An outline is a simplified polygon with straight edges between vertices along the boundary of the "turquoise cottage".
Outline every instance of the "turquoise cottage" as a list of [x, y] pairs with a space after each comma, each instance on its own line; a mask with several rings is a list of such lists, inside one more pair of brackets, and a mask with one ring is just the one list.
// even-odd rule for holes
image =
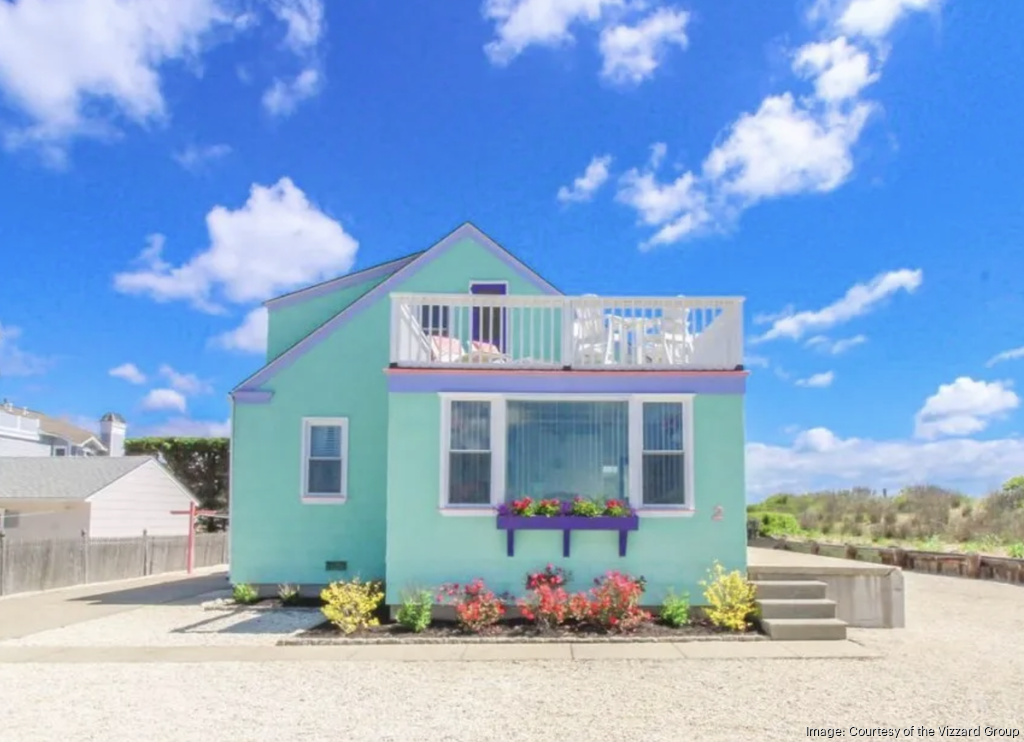
[[[521, 593], [525, 574], [551, 562], [570, 570], [579, 589], [610, 568], [646, 577], [649, 603], [659, 603], [669, 588], [700, 596], [699, 581], [715, 559], [729, 568], [746, 569], [743, 397], [747, 375], [742, 366], [742, 298], [566, 296], [469, 223], [426, 250], [270, 300], [267, 364], [232, 391], [231, 522], [231, 580], [269, 590], [286, 581], [309, 590], [351, 576], [386, 579], [386, 603], [395, 605], [405, 590], [482, 577], [494, 590]], [[497, 506], [524, 497], [570, 499], [576, 495], [629, 501], [639, 517], [618, 521], [613, 530], [524, 530], [496, 513]]]

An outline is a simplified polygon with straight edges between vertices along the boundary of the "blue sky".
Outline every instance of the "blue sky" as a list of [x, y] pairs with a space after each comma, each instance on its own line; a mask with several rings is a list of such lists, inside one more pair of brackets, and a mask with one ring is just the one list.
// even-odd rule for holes
[[746, 295], [748, 342], [748, 465], [751, 494], [847, 483], [889, 488], [925, 480], [980, 492], [1024, 470], [1018, 391], [1024, 370], [1024, 304], [1016, 278], [1024, 268], [1024, 138], [1020, 137], [1023, 4], [975, 5], [958, 0], [654, 1], [624, 0], [490, 0], [474, 3], [329, 3], [312, 0], [4, 0], [0, 5], [0, 167], [6, 199], [0, 227], [4, 274], [0, 296], [0, 397], [85, 422], [113, 408], [129, 419], [129, 433], [224, 433], [228, 390], [260, 365], [262, 299], [426, 247], [465, 220], [472, 221], [568, 293]]

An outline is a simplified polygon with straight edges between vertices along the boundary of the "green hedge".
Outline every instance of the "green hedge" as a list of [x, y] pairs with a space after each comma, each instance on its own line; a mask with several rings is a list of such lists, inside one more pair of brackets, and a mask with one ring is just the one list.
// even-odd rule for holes
[[749, 513], [749, 518], [758, 521], [759, 525], [758, 530], [758, 535], [768, 537], [799, 534], [802, 530], [798, 520], [793, 514], [768, 511], [755, 511]]

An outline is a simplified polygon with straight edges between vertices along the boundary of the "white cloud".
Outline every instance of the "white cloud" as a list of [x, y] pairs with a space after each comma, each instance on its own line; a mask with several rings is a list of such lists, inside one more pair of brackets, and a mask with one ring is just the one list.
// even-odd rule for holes
[[833, 340], [823, 335], [819, 335], [809, 338], [806, 343], [807, 346], [832, 355], [839, 355], [852, 348], [867, 342], [867, 337], [862, 334], [858, 335], [833, 341]]
[[875, 41], [884, 38], [901, 18], [909, 13], [938, 8], [942, 0], [848, 0], [841, 4], [842, 9], [836, 22], [837, 27], [844, 33], [862, 36]]
[[245, 353], [264, 354], [267, 348], [268, 320], [267, 310], [263, 307], [257, 307], [249, 312], [241, 324], [233, 330], [222, 333], [211, 339], [210, 344], [216, 347]]
[[22, 333], [20, 328], [0, 323], [0, 378], [7, 377], [24, 377], [44, 374], [52, 364], [50, 360], [22, 349], [17, 342]]
[[589, 201], [600, 187], [606, 182], [609, 176], [609, 167], [612, 160], [611, 155], [593, 157], [582, 175], [574, 179], [572, 187], [561, 186], [557, 194], [557, 199], [562, 202], [580, 202]]
[[161, 89], [160, 71], [165, 64], [176, 61], [196, 61], [208, 45], [211, 31], [233, 21], [221, 0], [24, 0], [0, 3], [0, 88], [14, 107], [24, 114], [26, 126], [7, 132], [7, 146], [37, 145], [53, 162], [60, 162], [69, 139], [79, 136], [111, 136], [114, 122], [122, 118], [140, 125], [165, 119], [168, 110]]
[[272, 13], [288, 27], [285, 43], [295, 54], [305, 54], [318, 45], [324, 32], [324, 8], [321, 0], [273, 0], [270, 6]]
[[921, 270], [902, 269], [877, 275], [866, 284], [857, 284], [850, 288], [842, 298], [819, 310], [808, 310], [794, 313], [790, 311], [773, 317], [771, 328], [754, 342], [758, 342], [784, 338], [798, 340], [810, 331], [822, 331], [864, 315], [876, 308], [886, 299], [899, 291], [914, 292], [923, 282], [923, 274]]
[[194, 173], [200, 171], [208, 164], [224, 157], [231, 153], [231, 147], [225, 144], [216, 144], [205, 146], [189, 145], [183, 150], [174, 154], [175, 161], [186, 170]]
[[112, 377], [119, 378], [133, 384], [143, 384], [146, 380], [145, 374], [133, 363], [126, 363], [109, 370], [108, 374]]
[[223, 421], [197, 420], [186, 417], [175, 417], [163, 422], [145, 428], [143, 435], [158, 437], [230, 437], [230, 419]]
[[177, 371], [172, 367], [166, 364], [162, 364], [159, 369], [159, 374], [165, 378], [173, 389], [187, 396], [193, 396], [212, 392], [212, 388], [209, 383], [200, 379], [197, 375], [188, 373], [182, 373]]
[[828, 371], [815, 374], [804, 379], [800, 379], [795, 382], [797, 386], [813, 388], [822, 388], [829, 387], [834, 380], [834, 372]]
[[320, 91], [321, 76], [318, 70], [314, 68], [307, 68], [292, 79], [288, 80], [276, 78], [271, 86], [264, 94], [262, 101], [264, 107], [271, 115], [280, 116], [285, 116], [292, 113], [302, 101], [312, 98]]
[[142, 403], [143, 409], [152, 411], [161, 410], [173, 410], [184, 413], [186, 409], [186, 401], [185, 397], [181, 392], [168, 388], [158, 388], [152, 390], [143, 398]]
[[[644, 246], [671, 243], [707, 225], [711, 219], [707, 206], [706, 195], [701, 191], [694, 175], [688, 171], [669, 183], [660, 183], [651, 169], [641, 173], [634, 167], [620, 178], [616, 200], [635, 208], [643, 224], [660, 228]], [[660, 163], [665, 151], [656, 147], [652, 149], [651, 163]]]
[[752, 367], [769, 368], [771, 364], [769, 358], [755, 354], [745, 353], [743, 361], [745, 367]]
[[625, 0], [485, 0], [483, 7], [484, 19], [494, 23], [496, 38], [485, 45], [485, 51], [492, 63], [500, 65], [508, 64], [530, 45], [553, 47], [575, 41], [569, 27], [577, 23], [597, 23], [611, 10], [625, 8]]
[[807, 44], [798, 50], [794, 59], [794, 72], [815, 81], [815, 93], [820, 100], [831, 102], [836, 102], [854, 98], [866, 87], [879, 79], [879, 74], [871, 71], [872, 62], [869, 54], [853, 45], [844, 37], [839, 37], [832, 40]]
[[994, 420], [1000, 419], [1019, 406], [1020, 400], [1017, 394], [1011, 390], [1009, 382], [988, 382], [975, 380], [968, 377], [959, 377], [953, 383], [940, 385], [936, 393], [929, 397], [915, 417], [915, 436], [919, 438], [932, 439], [942, 436], [963, 436], [981, 432]]
[[[657, 230], [641, 247], [673, 243], [700, 233], [729, 228], [745, 210], [765, 200], [807, 193], [830, 193], [848, 181], [854, 170], [854, 149], [877, 105], [861, 97], [865, 88], [879, 79], [884, 54], [878, 44], [867, 50], [851, 42], [850, 37], [868, 35], [866, 22], [855, 20], [882, 12], [874, 6], [897, 7], [896, 16], [928, 6], [931, 0], [854, 0], [837, 9], [834, 3], [823, 0], [815, 5], [816, 17], [846, 18], [847, 31], [835, 30], [834, 34], [797, 48], [793, 56], [793, 69], [797, 76], [813, 81], [813, 94], [802, 97], [787, 91], [765, 97], [754, 112], [744, 112], [726, 128], [699, 168], [678, 177], [672, 185], [686, 184], [688, 204], [673, 212], [655, 215], [635, 193], [644, 184], [650, 192], [670, 187], [653, 179], [661, 157], [648, 165], [643, 182], [636, 170], [619, 184], [626, 191], [619, 200], [635, 207], [646, 224]], [[871, 33], [885, 34], [892, 24], [877, 23]]]
[[600, 35], [599, 48], [603, 58], [602, 76], [616, 83], [639, 83], [651, 77], [664, 58], [670, 46], [674, 45], [684, 49], [688, 44], [686, 29], [691, 15], [687, 12], [665, 7], [655, 10], [634, 25], [622, 24], [606, 27]]
[[986, 364], [986, 366], [990, 367], [998, 363], [1006, 361], [1024, 358], [1024, 346], [1001, 352], [992, 357]]
[[797, 492], [836, 487], [865, 486], [893, 491], [901, 487], [924, 483], [958, 488], [971, 493], [980, 494], [996, 487], [1007, 478], [1024, 472], [1024, 439], [976, 440], [961, 438], [929, 442], [840, 438], [826, 428], [815, 428], [799, 433], [791, 447], [752, 442], [746, 446], [748, 492], [757, 497], [778, 492]]
[[790, 93], [766, 98], [755, 113], [742, 115], [731, 127], [724, 141], [710, 153], [704, 163], [704, 173], [721, 195], [737, 197], [744, 208], [762, 200], [807, 192], [829, 192], [843, 184], [853, 170], [851, 148], [859, 137], [871, 109], [869, 104], [861, 103], [846, 111], [810, 108], [796, 102]]
[[148, 296], [159, 302], [183, 300], [204, 311], [215, 313], [224, 311], [219, 299], [236, 304], [251, 303], [346, 272], [354, 263], [358, 244], [339, 223], [322, 212], [289, 178], [285, 177], [272, 186], [253, 185], [246, 204], [235, 211], [223, 206], [215, 206], [206, 217], [210, 246], [180, 266], [173, 266], [162, 258], [163, 236], [151, 236], [148, 247], [138, 257], [139, 266], [136, 270], [115, 274], [114, 287], [124, 293]]

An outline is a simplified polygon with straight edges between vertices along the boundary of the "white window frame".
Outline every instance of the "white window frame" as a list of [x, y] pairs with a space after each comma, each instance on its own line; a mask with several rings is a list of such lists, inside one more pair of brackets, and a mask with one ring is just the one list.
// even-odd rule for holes
[[[692, 394], [631, 394], [629, 418], [630, 505], [641, 514], [651, 517], [692, 516], [695, 511], [694, 434]], [[684, 503], [668, 505], [643, 505], [643, 407], [644, 403], [679, 403], [682, 407], [684, 474]]]
[[[302, 438], [300, 468], [300, 499], [303, 504], [342, 504], [347, 502], [348, 496], [349, 446], [349, 421], [347, 417], [302, 417]], [[341, 489], [340, 494], [316, 494], [308, 492], [308, 467], [311, 437], [311, 428], [315, 426], [338, 426], [341, 430]]]
[[[465, 516], [478, 516], [493, 515], [495, 507], [504, 500], [505, 490], [506, 434], [506, 410], [503, 394], [479, 394], [441, 393], [440, 464], [440, 478], [439, 509], [444, 515]], [[451, 403], [455, 401], [478, 402], [490, 402], [491, 497], [489, 505], [467, 504], [453, 504], [448, 502], [450, 479]]]
[[[439, 510], [444, 516], [467, 516], [474, 517], [493, 516], [495, 508], [505, 501], [506, 492], [507, 428], [507, 401], [627, 402], [629, 431], [628, 446], [629, 473], [628, 500], [640, 517], [692, 517], [696, 508], [694, 462], [693, 394], [598, 394], [460, 393], [440, 392], [439, 396], [441, 405], [440, 426], [440, 477]], [[448, 504], [451, 424], [451, 405], [453, 401], [485, 401], [490, 403], [491, 487], [490, 504], [486, 506]], [[679, 403], [683, 408], [683, 443], [685, 502], [681, 505], [644, 505], [642, 501], [643, 475], [643, 406], [644, 402]]]

